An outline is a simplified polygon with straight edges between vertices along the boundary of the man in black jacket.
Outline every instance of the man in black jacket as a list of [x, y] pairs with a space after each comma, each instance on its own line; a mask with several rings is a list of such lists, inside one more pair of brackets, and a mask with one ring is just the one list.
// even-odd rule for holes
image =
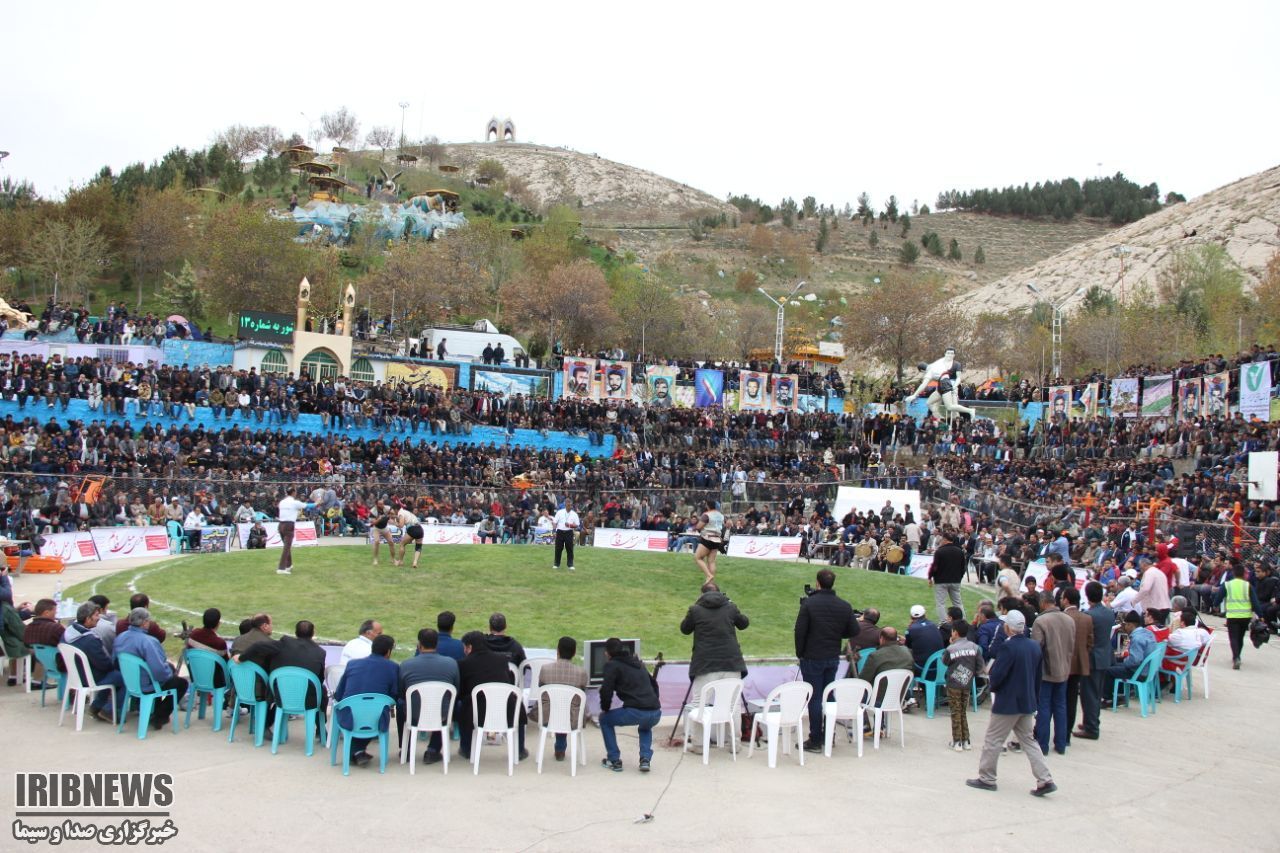
[[858, 631], [851, 605], [834, 593], [835, 574], [829, 569], [822, 569], [817, 574], [818, 588], [802, 601], [795, 625], [795, 646], [802, 677], [814, 690], [809, 704], [810, 736], [804, 747], [807, 751], [816, 752], [823, 750], [822, 723], [822, 693], [835, 678], [844, 639], [854, 637]]
[[[599, 723], [607, 754], [601, 763], [604, 768], [617, 772], [623, 769], [615, 729], [620, 726], [637, 726], [639, 740], [640, 772], [649, 772], [652, 755], [652, 730], [661, 720], [661, 708], [657, 693], [651, 678], [641, 661], [631, 654], [618, 638], [611, 638], [606, 641], [605, 651], [608, 659], [604, 667], [599, 696], [601, 713]], [[622, 707], [610, 709], [615, 693], [622, 703]]]
[[713, 681], [745, 677], [745, 664], [735, 631], [748, 628], [749, 620], [725, 594], [721, 592], [716, 583], [709, 581], [702, 586], [700, 598], [689, 609], [680, 626], [682, 634], [693, 634], [694, 640], [689, 675], [691, 680], [690, 703], [692, 707], [700, 707], [702, 688]]
[[[314, 624], [306, 619], [295, 624], [295, 635], [259, 641], [250, 646], [241, 656], [240, 660], [257, 664], [269, 673], [285, 667], [298, 667], [316, 675], [322, 686], [318, 698], [309, 687], [305, 701], [305, 708], [319, 708], [323, 714], [327, 707], [327, 695], [323, 687], [325, 679], [325, 652], [314, 640]], [[279, 696], [273, 696], [273, 702], [278, 704]]]
[[[469, 761], [475, 722], [472, 705], [472, 693], [477, 685], [492, 682], [514, 684], [515, 679], [508, 666], [508, 656], [490, 650], [488, 639], [480, 631], [472, 631], [463, 636], [462, 640], [465, 657], [458, 663], [459, 677], [458, 707], [456, 716], [460, 734], [459, 754], [465, 760]], [[521, 761], [529, 757], [525, 747], [525, 731], [527, 717], [523, 702], [518, 701], [508, 706], [508, 722], [512, 721], [518, 711], [517, 727], [519, 742], [519, 757]], [[482, 700], [479, 704], [479, 710], [482, 715], [488, 713]]]
[[949, 530], [943, 533], [943, 544], [936, 549], [929, 573], [929, 584], [934, 587], [935, 603], [939, 622], [947, 621], [947, 606], [954, 606], [963, 609], [961, 593], [961, 583], [966, 575], [967, 556], [964, 550], [958, 543], [956, 532]]

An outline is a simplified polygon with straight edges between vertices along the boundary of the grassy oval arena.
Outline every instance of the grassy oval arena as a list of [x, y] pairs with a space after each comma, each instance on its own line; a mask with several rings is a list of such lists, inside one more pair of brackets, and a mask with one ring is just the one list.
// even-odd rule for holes
[[[640, 637], [645, 658], [662, 651], [668, 660], [688, 657], [691, 639], [680, 634], [678, 624], [697, 596], [703, 578], [688, 554], [636, 554], [600, 549], [581, 548], [575, 572], [552, 570], [550, 547], [475, 545], [425, 549], [419, 569], [391, 566], [384, 553], [381, 566], [373, 567], [368, 547], [349, 546], [297, 549], [291, 577], [274, 573], [279, 551], [249, 551], [182, 557], [77, 585], [67, 593], [80, 601], [97, 592], [124, 603], [134, 590], [149, 594], [154, 612], [167, 624], [197, 622], [203, 609], [216, 606], [223, 612], [224, 632], [232, 633], [239, 620], [265, 610], [286, 633], [299, 618], [314, 621], [318, 636], [337, 642], [352, 638], [363, 619], [377, 618], [398, 641], [398, 657], [409, 656], [417, 629], [434, 625], [437, 612], [450, 609], [458, 616], [456, 635], [486, 626], [489, 614], [498, 610], [507, 615], [511, 634], [528, 647], [555, 648], [557, 638], [567, 634], [581, 641], [615, 636]], [[750, 628], [739, 635], [747, 656], [794, 656], [793, 629], [802, 589], [824, 565], [724, 558], [718, 562], [717, 582], [751, 620]], [[855, 569], [838, 569], [836, 591], [858, 608], [879, 607], [884, 625], [907, 626], [909, 606], [919, 603], [933, 611], [933, 595], [925, 581]], [[973, 610], [979, 596], [965, 590], [966, 609]], [[171, 639], [170, 654], [181, 650]]]

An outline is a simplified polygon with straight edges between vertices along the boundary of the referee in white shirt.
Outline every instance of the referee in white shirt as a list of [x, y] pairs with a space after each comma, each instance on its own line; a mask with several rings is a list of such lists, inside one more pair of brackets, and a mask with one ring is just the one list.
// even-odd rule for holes
[[566, 497], [564, 505], [554, 516], [554, 562], [553, 569], [560, 569], [562, 551], [567, 551], [568, 571], [574, 571], [574, 542], [577, 532], [580, 528], [580, 518], [573, 508], [573, 501]]
[[294, 537], [295, 527], [299, 512], [315, 506], [296, 499], [296, 487], [288, 487], [285, 498], [278, 503], [278, 529], [282, 543], [282, 550], [280, 559], [277, 569], [277, 573], [286, 575], [291, 574], [292, 564], [292, 546]]

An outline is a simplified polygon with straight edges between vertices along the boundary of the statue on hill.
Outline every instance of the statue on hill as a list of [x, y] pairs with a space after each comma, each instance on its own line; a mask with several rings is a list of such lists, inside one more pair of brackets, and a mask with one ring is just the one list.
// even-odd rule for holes
[[977, 414], [972, 408], [961, 406], [958, 401], [957, 390], [958, 378], [962, 365], [955, 361], [955, 350], [949, 347], [941, 358], [932, 363], [919, 363], [918, 368], [924, 375], [920, 384], [914, 393], [905, 399], [904, 404], [909, 405], [924, 393], [930, 382], [938, 383], [927, 399], [928, 408], [932, 415], [940, 421], [948, 420], [962, 414], [966, 414], [973, 418]]

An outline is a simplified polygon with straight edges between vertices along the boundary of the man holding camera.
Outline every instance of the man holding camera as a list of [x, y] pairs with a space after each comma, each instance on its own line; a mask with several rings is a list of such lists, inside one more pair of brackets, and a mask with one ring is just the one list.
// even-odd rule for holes
[[719, 588], [714, 581], [708, 581], [701, 588], [701, 595], [689, 609], [680, 626], [682, 634], [692, 634], [694, 639], [689, 675], [691, 679], [690, 701], [691, 707], [700, 707], [702, 688], [716, 680], [745, 677], [746, 668], [736, 632], [748, 628], [749, 620]]
[[836, 595], [834, 591], [835, 574], [829, 569], [822, 569], [817, 574], [818, 590], [806, 588], [806, 597], [802, 599], [795, 626], [795, 645], [802, 678], [813, 688], [813, 694], [809, 703], [810, 735], [804, 747], [807, 751], [818, 752], [823, 750], [822, 722], [822, 693], [835, 677], [844, 640], [855, 636], [859, 631], [851, 604]]

